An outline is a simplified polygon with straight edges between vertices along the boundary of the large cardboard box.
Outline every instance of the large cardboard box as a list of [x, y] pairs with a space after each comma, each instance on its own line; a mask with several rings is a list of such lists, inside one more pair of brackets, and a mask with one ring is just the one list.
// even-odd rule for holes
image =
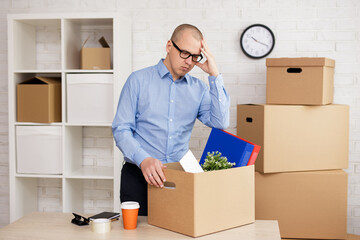
[[331, 105], [317, 106], [283, 105], [238, 105], [237, 112], [237, 135], [258, 145], [263, 146], [255, 164], [256, 171], [265, 173], [278, 172], [339, 169], [344, 169], [348, 167], [349, 131], [349, 107], [345, 105], [329, 104]]
[[322, 239], [346, 239], [347, 235], [347, 174], [341, 170], [333, 170], [329, 171], [322, 171], [279, 173], [267, 174], [255, 173], [255, 218], [258, 220], [278, 220], [280, 232], [282, 238], [299, 238]]
[[86, 40], [81, 49], [81, 69], [91, 69], [95, 70], [104, 69], [111, 69], [111, 51], [110, 47], [106, 41], [104, 37], [103, 37], [99, 39], [100, 45], [101, 43], [102, 48], [85, 48]]
[[42, 123], [61, 122], [61, 82], [60, 78], [34, 77], [17, 85], [17, 122], [33, 122]]
[[266, 96], [266, 104], [289, 104], [312, 105], [323, 105], [333, 103], [334, 81], [334, 71], [335, 61], [328, 58], [266, 58], [267, 73]]
[[61, 126], [16, 126], [16, 149], [17, 169], [17, 173], [30, 174], [62, 174], [62, 130]]
[[67, 121], [70, 123], [111, 123], [114, 117], [113, 90], [113, 74], [67, 74]]
[[167, 164], [167, 169], [164, 170], [167, 182], [166, 186], [172, 186], [168, 188], [158, 188], [151, 186], [148, 187], [148, 223], [160, 227], [194, 237], [200, 236], [240, 226], [254, 222], [254, 165], [250, 166], [214, 171], [199, 173], [192, 173], [184, 172], [179, 163]]

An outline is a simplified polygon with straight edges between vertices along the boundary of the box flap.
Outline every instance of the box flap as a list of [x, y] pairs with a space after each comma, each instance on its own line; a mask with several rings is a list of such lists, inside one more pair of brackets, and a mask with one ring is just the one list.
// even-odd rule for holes
[[37, 76], [18, 84], [21, 84], [19, 85], [34, 84], [45, 84], [49, 85], [54, 84], [60, 84], [61, 82], [60, 78], [55, 78], [41, 77]]
[[[109, 44], [107, 42], [104, 37], [103, 35], [99, 40], [98, 40], [103, 48], [110, 48]], [[85, 46], [90, 37], [90, 36], [83, 42], [85, 43], [83, 43], [81, 48], [85, 48]]]
[[103, 36], [99, 39], [99, 41], [103, 48], [110, 48], [109, 44], [107, 42]]
[[284, 67], [288, 66], [291, 67], [316, 67], [321, 66], [334, 67], [335, 65], [335, 60], [328, 58], [315, 58], [305, 57], [303, 58], [267, 58], [266, 61], [266, 66], [269, 67]]

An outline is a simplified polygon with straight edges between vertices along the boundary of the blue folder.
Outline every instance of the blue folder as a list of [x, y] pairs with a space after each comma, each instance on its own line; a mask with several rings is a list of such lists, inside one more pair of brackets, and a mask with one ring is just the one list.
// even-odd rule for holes
[[200, 160], [200, 164], [204, 163], [208, 152], [212, 153], [218, 151], [222, 153], [222, 156], [227, 157], [229, 162], [235, 162], [236, 165], [234, 167], [246, 166], [250, 158], [252, 152], [255, 146], [225, 131], [213, 128], [211, 132], [204, 150], [202, 156]]

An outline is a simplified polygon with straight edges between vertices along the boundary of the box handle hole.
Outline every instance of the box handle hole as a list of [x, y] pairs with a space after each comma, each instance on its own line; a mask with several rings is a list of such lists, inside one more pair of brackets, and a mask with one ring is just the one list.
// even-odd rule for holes
[[250, 117], [247, 117], [246, 120], [246, 122], [252, 123], [253, 121], [254, 120]]
[[288, 68], [287, 71], [289, 73], [301, 73], [302, 71], [302, 69], [300, 68]]
[[169, 189], [176, 189], [176, 184], [175, 183], [166, 181], [164, 184], [164, 188]]

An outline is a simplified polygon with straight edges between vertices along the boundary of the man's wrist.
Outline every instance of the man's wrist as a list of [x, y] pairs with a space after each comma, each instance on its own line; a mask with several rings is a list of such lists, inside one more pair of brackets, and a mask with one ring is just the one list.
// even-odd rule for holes
[[209, 73], [209, 76], [212, 76], [217, 77], [219, 74], [218, 70], [217, 72]]
[[143, 161], [144, 160], [149, 157], [151, 156], [147, 153], [147, 152], [140, 148], [139, 150], [138, 148], [138, 152], [134, 155], [133, 159], [134, 157], [133, 161], [134, 160], [138, 167], [140, 167], [140, 165]]

